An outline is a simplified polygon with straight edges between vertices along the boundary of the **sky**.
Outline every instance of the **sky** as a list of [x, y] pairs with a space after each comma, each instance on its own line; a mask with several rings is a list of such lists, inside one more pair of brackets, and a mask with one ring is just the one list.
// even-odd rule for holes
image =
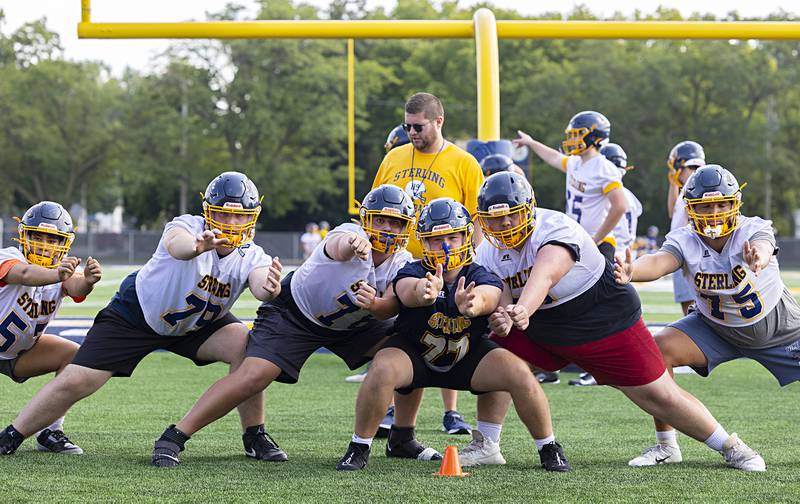
[[[80, 19], [80, 0], [0, 0], [0, 6], [6, 14], [5, 24], [0, 29], [7, 35], [26, 22], [46, 17], [48, 27], [60, 34], [66, 58], [73, 60], [102, 60], [110, 65], [114, 74], [120, 75], [126, 64], [140, 70], [148, 69], [150, 59], [167, 48], [170, 42], [166, 40], [102, 40], [78, 39], [76, 26]], [[134, 1], [107, 0], [92, 0], [92, 20], [99, 22], [173, 22], [193, 20], [205, 20], [205, 12], [218, 12], [229, 2], [241, 4], [253, 11], [255, 3], [251, 0], [141, 0]], [[644, 13], [654, 12], [659, 6], [677, 8], [685, 17], [697, 11], [723, 16], [734, 9], [746, 17], [762, 17], [782, 9], [800, 14], [800, 4], [793, 0], [637, 0], [636, 7]], [[593, 12], [601, 16], [611, 16], [616, 10], [625, 14], [632, 14], [631, 0], [606, 0], [602, 2], [582, 2], [570, 0], [493, 0], [493, 4], [503, 8], [512, 8], [525, 14], [535, 14], [547, 11], [570, 12], [576, 4], [588, 4]], [[397, 0], [368, 0], [367, 7], [383, 6], [389, 12]], [[329, 0], [303, 0], [308, 3], [322, 7], [329, 5]], [[461, 0], [460, 5], [467, 6], [477, 3], [471, 0]]]

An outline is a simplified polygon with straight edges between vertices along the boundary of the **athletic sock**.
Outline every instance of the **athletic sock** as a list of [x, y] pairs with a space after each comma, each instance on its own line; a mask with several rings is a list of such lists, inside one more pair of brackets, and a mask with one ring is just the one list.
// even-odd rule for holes
[[499, 443], [501, 435], [503, 424], [499, 424], [477, 420], [477, 429], [488, 439], [495, 443]]
[[715, 431], [704, 441], [707, 446], [714, 450], [719, 452], [723, 450], [723, 445], [729, 436], [729, 435], [721, 425], [717, 424]]
[[672, 446], [677, 447], [677, 437], [675, 428], [667, 431], [656, 431], [656, 438], [657, 444]]
[[373, 441], [373, 437], [365, 438], [360, 437], [354, 433], [352, 437], [352, 442], [369, 446], [371, 447], [372, 441]]
[[535, 443], [536, 443], [537, 451], [539, 451], [547, 444], [555, 442], [555, 436], [553, 435], [547, 436], [549, 437], [538, 439], [534, 439]]
[[164, 431], [159, 439], [161, 441], [168, 441], [176, 444], [180, 447], [181, 451], [184, 449], [185, 442], [189, 440], [191, 437], [184, 433], [175, 427], [175, 424], [171, 425]]

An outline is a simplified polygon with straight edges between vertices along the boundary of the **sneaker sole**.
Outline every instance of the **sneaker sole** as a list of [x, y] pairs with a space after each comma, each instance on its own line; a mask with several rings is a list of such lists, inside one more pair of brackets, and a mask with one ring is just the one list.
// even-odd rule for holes
[[72, 449], [66, 449], [62, 451], [54, 451], [42, 445], [37, 441], [35, 447], [37, 451], [44, 452], [59, 454], [68, 455], [81, 455], [85, 452], [79, 447], [76, 447]]
[[484, 459], [478, 460], [466, 460], [459, 458], [462, 467], [472, 467], [486, 465], [506, 465], [506, 460], [500, 454], [499, 458]]
[[471, 435], [472, 431], [465, 428], [451, 429], [447, 429], [443, 426], [441, 430], [449, 435]]

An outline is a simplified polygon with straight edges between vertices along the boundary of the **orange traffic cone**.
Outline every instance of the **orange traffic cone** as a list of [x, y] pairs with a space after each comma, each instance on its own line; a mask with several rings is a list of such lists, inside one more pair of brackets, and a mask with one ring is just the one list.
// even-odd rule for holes
[[470, 473], [464, 473], [461, 468], [457, 447], [451, 445], [446, 448], [442, 462], [439, 471], [433, 474], [436, 476], [454, 476], [459, 477], [468, 476]]

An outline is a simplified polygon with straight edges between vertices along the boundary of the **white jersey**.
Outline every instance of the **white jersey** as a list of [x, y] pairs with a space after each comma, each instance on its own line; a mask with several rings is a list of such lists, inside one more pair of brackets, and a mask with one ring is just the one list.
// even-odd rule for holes
[[550, 290], [541, 309], [548, 309], [562, 304], [589, 290], [602, 276], [606, 263], [605, 259], [587, 232], [561, 212], [537, 208], [535, 229], [525, 242], [521, 250], [511, 249], [498, 249], [485, 239], [477, 248], [475, 261], [500, 277], [510, 289], [514, 302], [518, 300], [528, 279], [535, 262], [535, 256], [541, 247], [554, 242], [573, 248], [578, 258], [574, 266]]
[[683, 198], [683, 188], [678, 193], [673, 209], [671, 221], [670, 231], [673, 231], [678, 228], [686, 226], [688, 223], [688, 216]]
[[636, 238], [637, 234], [638, 219], [642, 213], [642, 204], [629, 189], [623, 187], [627, 203], [627, 210], [614, 229], [613, 234], [616, 241], [616, 252], [624, 254], [626, 249], [632, 246]]
[[[0, 281], [0, 359], [7, 360], [16, 358], [20, 352], [30, 349], [36, 342], [54, 316], [61, 304], [64, 294], [63, 284], [59, 282], [54, 284], [36, 287], [10, 284]], [[0, 249], [0, 269], [7, 271], [16, 262], [28, 264], [23, 255], [16, 247]]]
[[623, 186], [620, 171], [614, 164], [601, 154], [583, 163], [579, 156], [571, 156], [565, 159], [566, 183], [566, 214], [575, 220], [593, 237], [607, 217], [610, 203], [606, 195], [612, 190]]
[[[163, 234], [156, 251], [136, 276], [135, 286], [138, 299], [147, 324], [157, 333], [165, 336], [182, 335], [195, 330], [226, 314], [248, 285], [248, 276], [255, 269], [270, 266], [272, 259], [261, 247], [251, 242], [222, 257], [214, 251], [205, 252], [190, 260], [178, 260], [171, 256], [165, 247]], [[201, 216], [181, 215], [165, 225], [164, 234], [175, 228], [184, 229], [194, 237], [205, 229], [205, 221]]]
[[371, 252], [367, 261], [354, 257], [344, 262], [332, 260], [325, 252], [325, 244], [334, 236], [348, 232], [354, 232], [363, 238], [368, 238], [361, 226], [353, 223], [345, 223], [331, 230], [326, 237], [314, 250], [311, 255], [294, 273], [291, 279], [292, 296], [299, 309], [310, 320], [318, 325], [329, 329], [342, 331], [352, 329], [374, 318], [368, 310], [358, 308], [355, 304], [355, 292], [359, 283], [364, 282], [376, 289], [376, 296], [382, 296], [400, 269], [413, 259], [410, 253], [403, 249], [390, 256], [376, 268], [373, 262]]
[[739, 216], [739, 226], [733, 231], [720, 254], [708, 247], [689, 225], [668, 233], [662, 249], [676, 256], [681, 265], [683, 274], [689, 284], [693, 286], [696, 304], [701, 314], [723, 326], [740, 327], [754, 324], [766, 316], [778, 303], [784, 289], [776, 257], [772, 256], [768, 265], [756, 277], [743, 259], [744, 241], [754, 239], [764, 239], [775, 242], [771, 222], [757, 217]]

